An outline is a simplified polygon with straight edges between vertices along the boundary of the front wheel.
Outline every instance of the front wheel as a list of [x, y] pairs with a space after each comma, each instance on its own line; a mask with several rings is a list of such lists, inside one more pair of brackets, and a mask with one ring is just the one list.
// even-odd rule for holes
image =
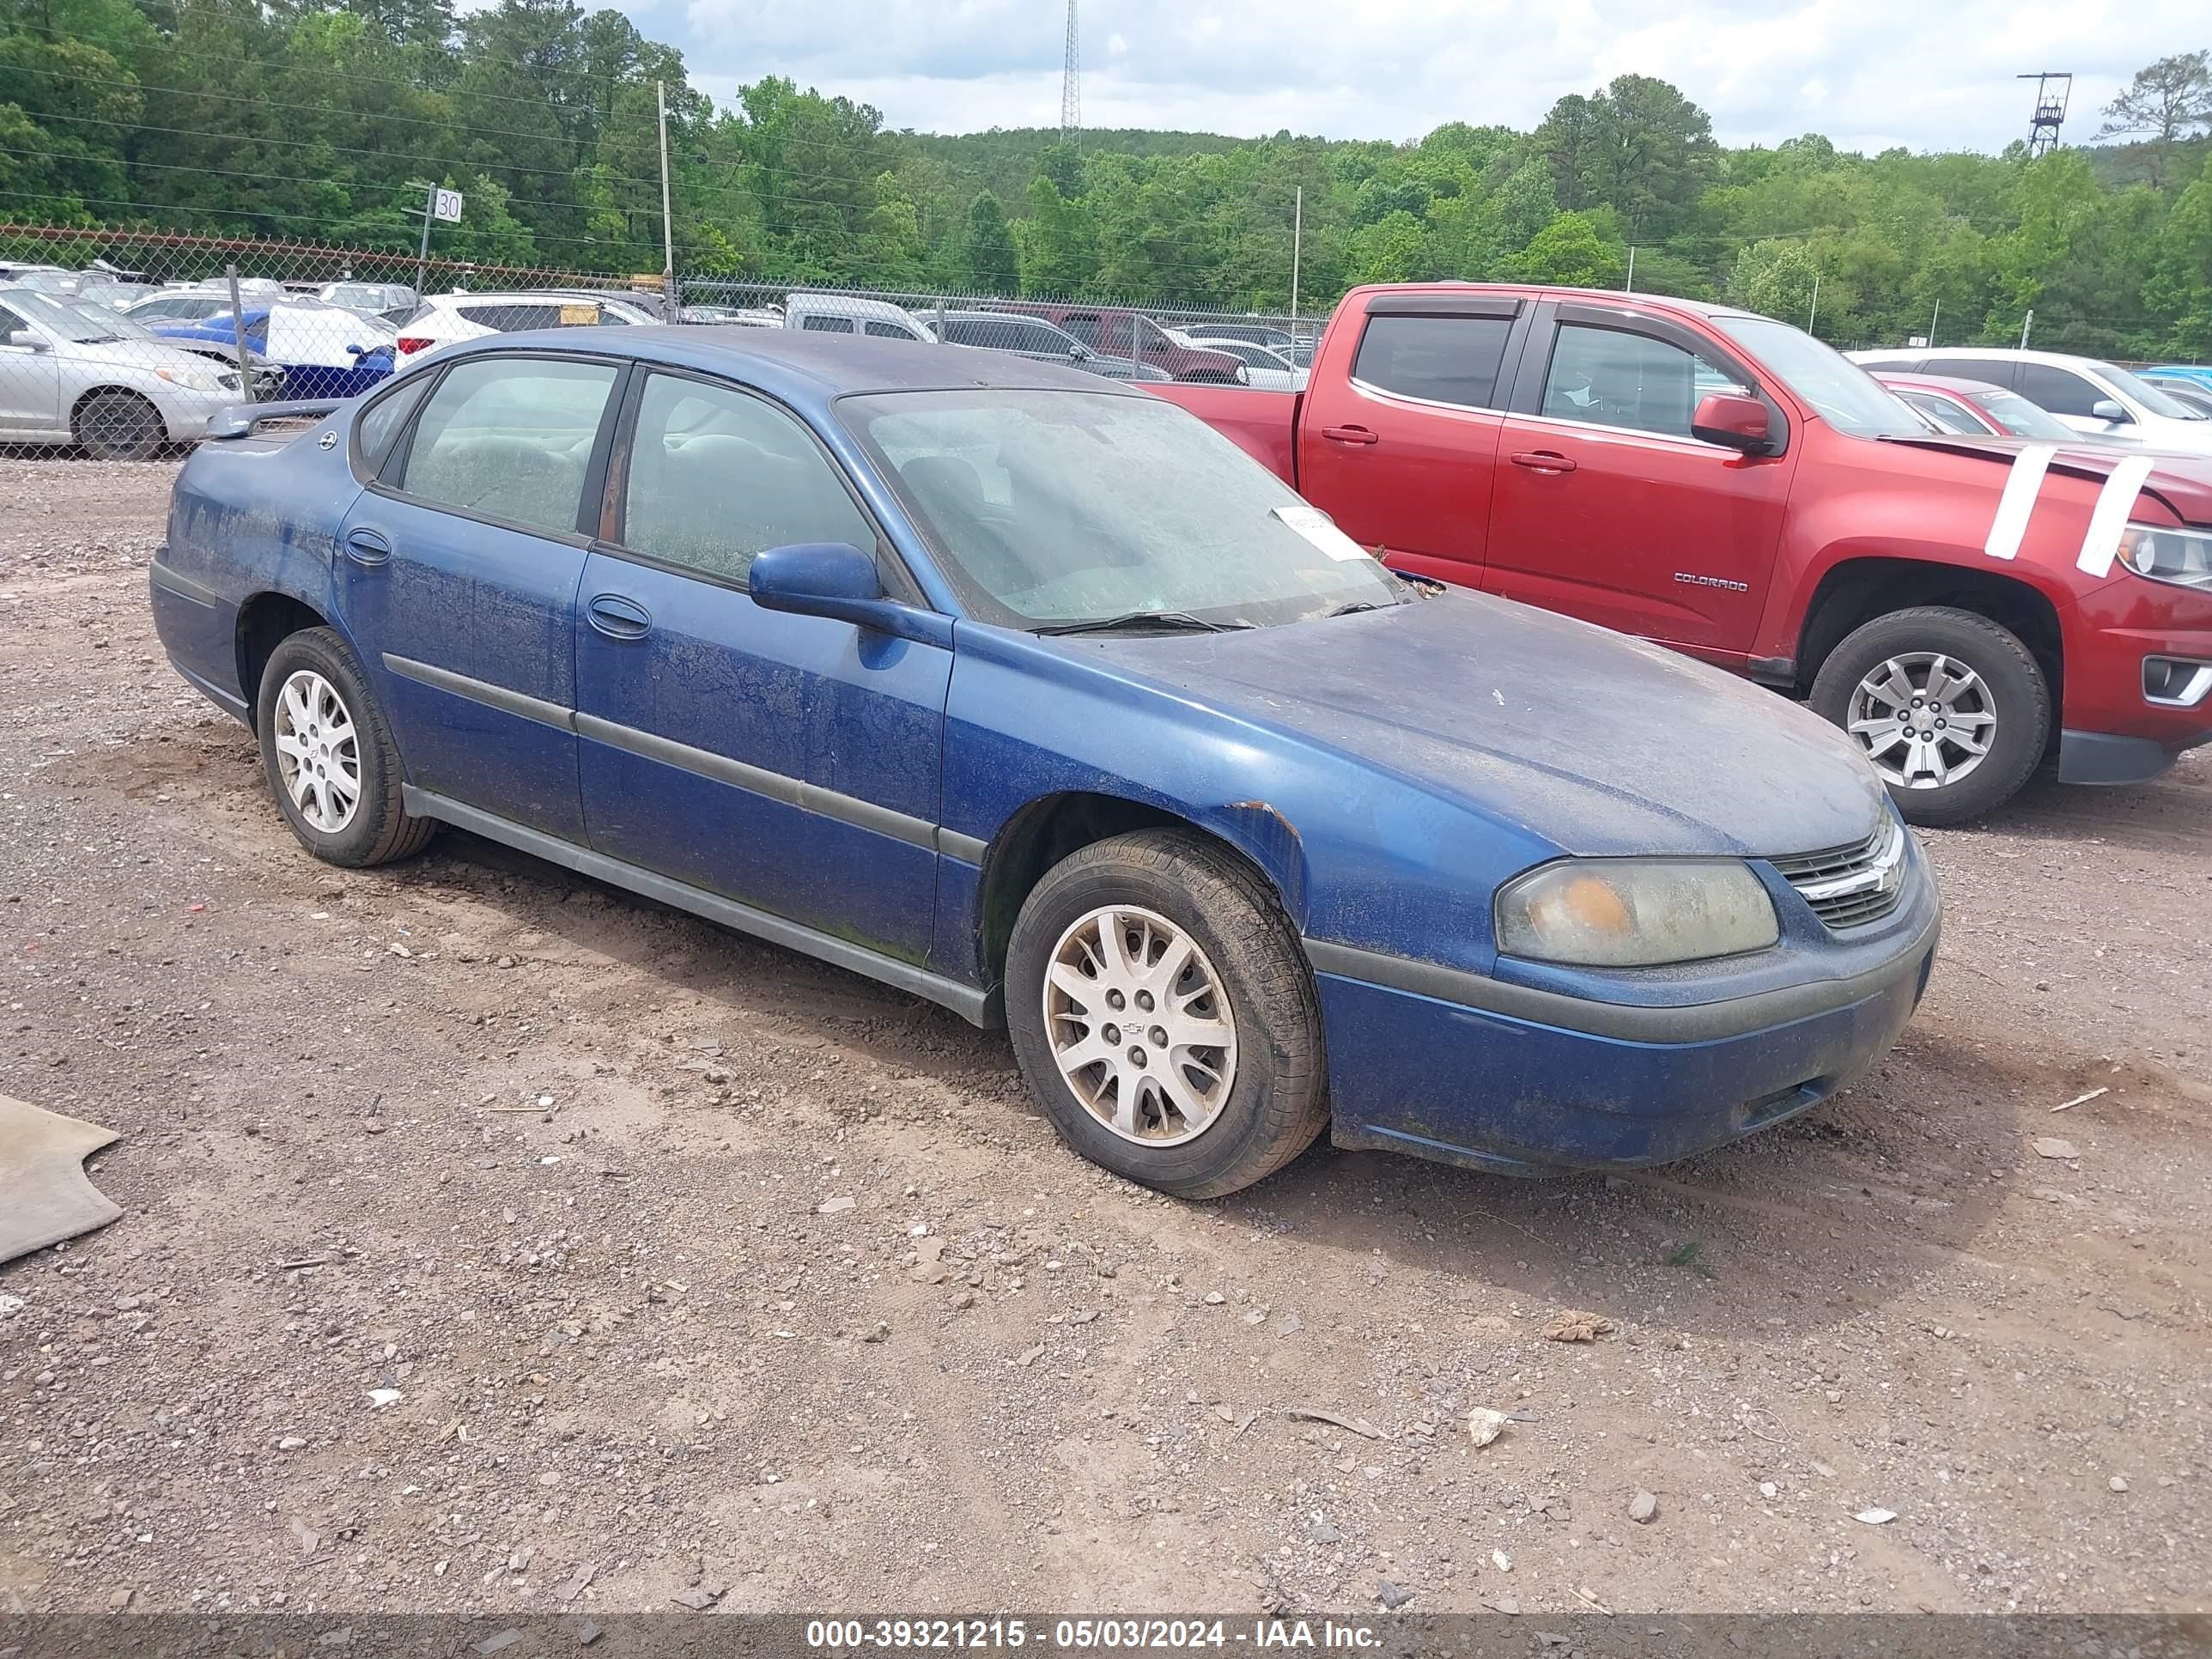
[[259, 689], [256, 721], [268, 781], [289, 825], [307, 850], [327, 863], [363, 868], [410, 855], [425, 844], [436, 828], [434, 821], [410, 817], [403, 808], [401, 763], [383, 716], [349, 647], [337, 632], [325, 626], [297, 632], [281, 641], [268, 659]]
[[1080, 848], [1048, 872], [1025, 901], [1009, 945], [1006, 994], [1012, 1036], [1023, 1075], [1065, 1140], [1088, 1158], [1135, 1182], [1185, 1199], [1221, 1196], [1262, 1179], [1304, 1150], [1327, 1122], [1323, 1042], [1313, 979], [1295, 931], [1262, 879], [1227, 850], [1189, 831], [1147, 830]]
[[2008, 801], [2031, 776], [2045, 753], [2051, 715], [2050, 687], [2041, 665], [2017, 635], [1986, 617], [1951, 607], [1923, 606], [1893, 612], [1869, 621], [1842, 641], [1820, 667], [1809, 696], [1814, 710], [1845, 730], [1881, 775], [1903, 815], [1912, 823], [1936, 826], [1959, 823], [1984, 814]]
[[154, 457], [167, 437], [167, 426], [158, 410], [145, 398], [126, 390], [94, 393], [76, 410], [73, 422], [76, 439], [89, 455], [102, 460], [143, 460]]

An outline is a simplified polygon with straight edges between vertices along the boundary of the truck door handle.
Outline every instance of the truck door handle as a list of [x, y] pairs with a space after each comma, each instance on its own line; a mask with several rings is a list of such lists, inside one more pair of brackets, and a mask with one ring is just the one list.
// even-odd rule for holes
[[587, 608], [587, 621], [595, 630], [610, 638], [628, 641], [643, 638], [651, 629], [650, 614], [634, 601], [616, 594], [601, 594], [592, 599]]
[[390, 543], [381, 533], [366, 527], [358, 527], [349, 532], [345, 538], [346, 556], [356, 563], [367, 567], [380, 566], [390, 560], [392, 550]]
[[1378, 435], [1369, 429], [1358, 425], [1344, 425], [1321, 428], [1321, 434], [1324, 439], [1334, 442], [1361, 446], [1372, 446], [1379, 441]]
[[1547, 475], [1558, 475], [1573, 472], [1578, 465], [1576, 461], [1555, 452], [1515, 453], [1510, 457], [1513, 465]]

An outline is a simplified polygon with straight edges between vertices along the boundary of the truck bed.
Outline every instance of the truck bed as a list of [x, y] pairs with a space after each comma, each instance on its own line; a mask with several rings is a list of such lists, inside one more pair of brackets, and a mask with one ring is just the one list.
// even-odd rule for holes
[[1295, 439], [1303, 393], [1261, 390], [1242, 386], [1178, 381], [1146, 384], [1143, 389], [1185, 408], [1207, 422], [1296, 489]]

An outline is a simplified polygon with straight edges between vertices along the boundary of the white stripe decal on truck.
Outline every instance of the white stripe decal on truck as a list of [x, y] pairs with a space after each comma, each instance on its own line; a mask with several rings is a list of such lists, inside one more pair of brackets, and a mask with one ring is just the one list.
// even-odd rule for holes
[[2056, 452], [2055, 446], [2045, 445], [2025, 447], [2018, 453], [2008, 473], [1984, 549], [1990, 557], [2010, 561], [2016, 556], [2048, 466]]
[[2097, 579], [2107, 576], [2115, 560], [2121, 537], [2141, 491], [2153, 467], [2153, 459], [2146, 456], [2130, 456], [2118, 462], [2100, 490], [2077, 561], [2078, 568]]

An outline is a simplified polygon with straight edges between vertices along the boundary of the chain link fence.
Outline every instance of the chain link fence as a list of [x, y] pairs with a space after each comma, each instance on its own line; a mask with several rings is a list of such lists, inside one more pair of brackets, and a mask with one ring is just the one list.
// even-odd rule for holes
[[1321, 319], [963, 293], [833, 289], [708, 277], [683, 280], [672, 301], [660, 276], [477, 264], [391, 252], [149, 231], [113, 231], [0, 224], [0, 444], [14, 449], [115, 459], [148, 459], [194, 442], [216, 413], [230, 405], [356, 396], [458, 342], [495, 333], [575, 325], [680, 324], [789, 328], [1011, 352], [1125, 381], [1197, 380], [1285, 390], [1303, 386]]

